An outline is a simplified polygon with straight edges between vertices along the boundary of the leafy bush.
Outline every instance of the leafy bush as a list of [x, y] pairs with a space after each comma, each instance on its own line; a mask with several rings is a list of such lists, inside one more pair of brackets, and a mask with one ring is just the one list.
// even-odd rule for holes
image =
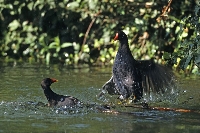
[[157, 19], [162, 13], [163, 6], [168, 4], [168, 0], [158, 0], [151, 2], [147, 2], [143, 0], [133, 1], [112, 1], [104, 0], [100, 1], [96, 0], [78, 0], [74, 1], [68, 0], [45, 0], [31, 1], [27, 0], [21, 1], [17, 0], [13, 1], [9, 0], [0, 1], [1, 18], [0, 22], [1, 26], [0, 56], [8, 60], [13, 59], [20, 60], [18, 59], [24, 60], [28, 59], [33, 61], [49, 63], [52, 62], [60, 62], [68, 65], [69, 64], [109, 65], [113, 63], [118, 47], [118, 42], [113, 43], [112, 40], [117, 30], [123, 29], [128, 35], [130, 47], [135, 58], [138, 59], [147, 59], [154, 58], [158, 63], [163, 63], [162, 56], [172, 66], [179, 68], [186, 69], [190, 72], [197, 72], [197, 66], [199, 66], [199, 45], [198, 43], [199, 35], [197, 27], [199, 27], [199, 6], [193, 1], [172, 1], [170, 7], [171, 11], [167, 10], [166, 19], [164, 18], [157, 22]]
[[178, 35], [176, 39], [178, 43], [173, 53], [169, 53], [165, 52], [164, 56], [165, 60], [169, 60], [177, 69], [185, 70], [185, 72], [190, 73], [192, 72], [193, 73], [199, 74], [200, 62], [200, 42], [199, 44], [200, 36], [200, 26], [199, 22], [200, 22], [199, 16], [200, 12], [199, 10], [200, 8], [197, 4], [194, 9], [194, 13], [191, 15], [184, 18], [180, 20], [179, 24], [180, 25], [176, 27], [176, 31], [177, 35]]

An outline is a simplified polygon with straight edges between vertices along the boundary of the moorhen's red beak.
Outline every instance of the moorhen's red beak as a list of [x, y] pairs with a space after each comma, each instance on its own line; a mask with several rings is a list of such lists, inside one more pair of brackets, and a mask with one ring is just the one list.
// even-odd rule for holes
[[117, 32], [114, 38], [114, 41], [118, 40], [118, 38], [119, 34]]
[[54, 84], [54, 82], [58, 82], [58, 80], [56, 79], [51, 78], [51, 80]]

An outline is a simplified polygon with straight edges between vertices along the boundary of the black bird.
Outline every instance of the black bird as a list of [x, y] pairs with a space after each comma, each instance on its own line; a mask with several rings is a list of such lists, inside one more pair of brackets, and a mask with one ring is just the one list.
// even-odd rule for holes
[[78, 99], [71, 96], [67, 96], [56, 94], [56, 93], [52, 91], [50, 87], [52, 83], [57, 82], [58, 80], [51, 78], [46, 78], [44, 79], [43, 79], [41, 83], [41, 87], [43, 88], [44, 92], [45, 95], [48, 101], [48, 106], [52, 106], [50, 107], [57, 106], [67, 106], [71, 107], [80, 103], [80, 101]]
[[106, 89], [109, 94], [114, 95], [120, 95], [119, 99], [123, 100], [133, 96], [135, 102], [140, 100], [143, 96], [144, 91], [145, 93], [151, 93], [149, 92], [164, 93], [167, 89], [169, 90], [171, 85], [174, 84], [173, 78], [174, 76], [171, 70], [165, 67], [155, 63], [153, 60], [147, 60], [139, 61], [134, 59], [129, 48], [127, 35], [122, 31], [119, 31], [116, 35], [114, 39], [115, 40], [119, 40], [120, 44], [114, 63], [112, 71], [112, 75], [111, 79], [104, 84], [102, 88], [103, 89], [99, 96], [101, 96], [106, 93]]

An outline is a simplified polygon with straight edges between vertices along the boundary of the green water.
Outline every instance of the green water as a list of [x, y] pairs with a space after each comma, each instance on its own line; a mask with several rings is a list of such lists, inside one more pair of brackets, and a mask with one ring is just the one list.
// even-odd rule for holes
[[[133, 132], [150, 133], [155, 132], [166, 133], [170, 132], [179, 133], [200, 132], [200, 113], [188, 113], [169, 111], [164, 111], [148, 110], [139, 108], [121, 107], [121, 105], [117, 105], [116, 97], [107, 96], [103, 99], [97, 99], [96, 96], [100, 91], [101, 86], [110, 78], [111, 72], [111, 68], [98, 68], [94, 67], [88, 68], [81, 68], [72, 69], [59, 65], [52, 65], [48, 66], [37, 64], [29, 65], [31, 64], [2, 64], [0, 67], [1, 82], [0, 83], [0, 132], [12, 132], [16, 133], [21, 132], [40, 132], [47, 133], [64, 132], [68, 133], [72, 132], [95, 133], [112, 133]], [[71, 95], [81, 100], [85, 103], [90, 104], [102, 105], [113, 102], [116, 106], [111, 109], [126, 112], [121, 114], [103, 113], [98, 110], [94, 106], [79, 108], [70, 110], [65, 110], [58, 108], [51, 108], [44, 106], [47, 102], [40, 85], [41, 79], [48, 77], [55, 78], [60, 81], [51, 86], [53, 90], [57, 93], [65, 95]], [[200, 85], [199, 78], [190, 78], [180, 77], [179, 82], [178, 93], [174, 96], [168, 96], [168, 100], [163, 101], [157, 100], [153, 101], [149, 101], [150, 106], [158, 106], [176, 108], [180, 108], [200, 110], [200, 90], [199, 92]]]

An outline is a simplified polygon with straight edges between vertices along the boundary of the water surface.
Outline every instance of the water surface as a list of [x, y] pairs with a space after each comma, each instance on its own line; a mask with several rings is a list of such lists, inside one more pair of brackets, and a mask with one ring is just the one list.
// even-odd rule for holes
[[[39, 64], [30, 64], [23, 63], [19, 64], [2, 64], [0, 67], [1, 82], [0, 83], [0, 132], [46, 132], [50, 133], [61, 132], [71, 132], [104, 133], [139, 132], [146, 133], [159, 132], [163, 133], [168, 132], [181, 133], [185, 132], [200, 133], [200, 112], [191, 112], [187, 113], [181, 112], [169, 111], [149, 110], [140, 108], [126, 107], [117, 104], [118, 102], [115, 96], [106, 95], [103, 99], [97, 99], [96, 96], [100, 91], [101, 86], [111, 77], [111, 68], [101, 68], [95, 67], [77, 68], [73, 69], [60, 65], [51, 65], [47, 66]], [[200, 111], [200, 94], [199, 90], [200, 82], [198, 77], [192, 78], [187, 78], [183, 76], [179, 78], [179, 85], [178, 90], [174, 96], [168, 95], [166, 100], [161, 100], [164, 98], [159, 98], [160, 100], [147, 101], [151, 107], [152, 106], [176, 108], [181, 108]], [[81, 100], [85, 103], [92, 106], [67, 110], [59, 108], [52, 108], [44, 106], [47, 102], [40, 85], [41, 80], [47, 77], [55, 78], [60, 81], [55, 83], [50, 87], [57, 93], [67, 95], [71, 95]], [[119, 114], [111, 113], [103, 113], [91, 105], [98, 105], [112, 104], [116, 106], [112, 106], [112, 110], [124, 112]]]

